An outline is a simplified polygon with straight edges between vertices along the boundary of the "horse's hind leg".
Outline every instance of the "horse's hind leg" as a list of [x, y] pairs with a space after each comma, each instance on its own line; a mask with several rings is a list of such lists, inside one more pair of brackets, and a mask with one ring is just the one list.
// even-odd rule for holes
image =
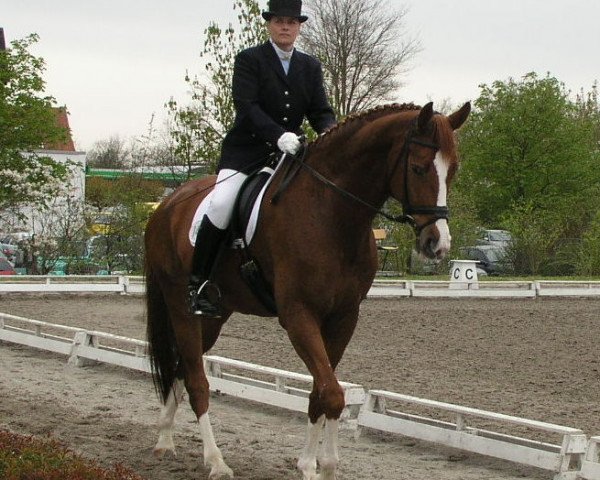
[[161, 457], [167, 452], [172, 452], [175, 456], [175, 449], [173, 439], [173, 427], [175, 414], [183, 398], [184, 388], [183, 379], [177, 378], [174, 383], [167, 400], [161, 411], [158, 423], [159, 429], [159, 438], [156, 445], [153, 450], [154, 456]]
[[[233, 472], [225, 463], [221, 452], [216, 443], [208, 414], [209, 386], [205, 373], [202, 358], [202, 353], [199, 347], [200, 343], [194, 342], [193, 338], [188, 336], [188, 343], [194, 347], [192, 352], [185, 348], [181, 351], [185, 374], [185, 383], [189, 396], [191, 406], [198, 419], [201, 437], [202, 436], [204, 464], [210, 468], [209, 479], [211, 480], [226, 477], [233, 478]], [[199, 323], [198, 319], [194, 321]]]
[[[203, 445], [204, 464], [210, 468], [209, 479], [214, 480], [227, 477], [233, 478], [233, 472], [225, 463], [221, 452], [216, 443], [208, 414], [209, 398], [209, 386], [204, 369], [202, 353], [211, 348], [217, 338], [224, 320], [207, 319], [199, 319], [188, 314], [185, 309], [184, 295], [181, 302], [170, 302], [171, 319], [180, 357], [180, 367], [183, 373], [184, 384], [189, 396], [189, 401], [192, 408], [197, 417]], [[176, 295], [171, 298], [178, 298]]]

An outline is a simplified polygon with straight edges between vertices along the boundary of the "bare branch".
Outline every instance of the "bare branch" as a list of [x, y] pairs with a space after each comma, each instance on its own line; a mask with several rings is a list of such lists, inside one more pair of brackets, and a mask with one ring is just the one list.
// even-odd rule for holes
[[409, 37], [403, 30], [403, 21], [408, 12], [406, 7], [392, 8], [388, 0], [305, 0], [305, 4], [310, 20], [305, 24], [301, 40], [302, 47], [308, 52], [318, 57], [323, 65], [325, 80], [332, 105], [339, 115], [344, 116], [356, 111], [364, 110], [391, 99], [396, 90], [402, 85], [401, 77], [410, 70], [410, 62], [421, 49], [420, 43], [417, 39]]

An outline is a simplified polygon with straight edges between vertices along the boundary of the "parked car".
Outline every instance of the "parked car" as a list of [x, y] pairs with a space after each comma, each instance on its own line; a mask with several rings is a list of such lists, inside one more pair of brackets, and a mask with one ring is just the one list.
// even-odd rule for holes
[[492, 245], [505, 247], [509, 245], [512, 241], [512, 236], [510, 232], [506, 230], [490, 229], [486, 229], [481, 232], [481, 236], [477, 241], [478, 244], [485, 245]]
[[0, 243], [0, 250], [6, 257], [14, 266], [18, 266], [22, 265], [23, 261], [23, 251], [16, 245], [12, 243]]
[[0, 252], [0, 275], [16, 275], [17, 273], [15, 270], [13, 265], [1, 251]]
[[496, 245], [477, 245], [475, 246], [464, 247], [460, 249], [460, 254], [466, 259], [479, 261], [478, 266], [489, 275], [509, 274], [513, 270], [511, 265], [506, 256], [506, 250], [504, 247]]

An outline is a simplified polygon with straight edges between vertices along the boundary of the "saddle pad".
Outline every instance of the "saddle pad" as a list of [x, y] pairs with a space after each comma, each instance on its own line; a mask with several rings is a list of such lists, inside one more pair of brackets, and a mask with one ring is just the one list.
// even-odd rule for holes
[[[263, 197], [273, 178], [276, 171], [278, 171], [283, 163], [284, 154], [274, 170], [268, 167], [263, 168], [260, 172], [267, 172], [271, 175], [256, 198], [245, 232], [245, 240], [248, 245], [254, 236], [258, 220]], [[202, 201], [199, 205], [194, 215], [189, 232], [189, 240], [191, 245], [195, 247], [195, 242], [202, 217], [205, 215], [212, 197], [212, 190]]]

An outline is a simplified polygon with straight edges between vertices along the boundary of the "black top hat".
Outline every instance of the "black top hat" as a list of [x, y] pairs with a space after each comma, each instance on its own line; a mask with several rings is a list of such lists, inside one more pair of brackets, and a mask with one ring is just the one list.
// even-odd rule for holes
[[297, 18], [301, 23], [306, 21], [308, 17], [301, 14], [302, 2], [301, 0], [269, 0], [268, 5], [268, 11], [263, 11], [262, 14], [263, 18], [268, 21], [274, 16]]

